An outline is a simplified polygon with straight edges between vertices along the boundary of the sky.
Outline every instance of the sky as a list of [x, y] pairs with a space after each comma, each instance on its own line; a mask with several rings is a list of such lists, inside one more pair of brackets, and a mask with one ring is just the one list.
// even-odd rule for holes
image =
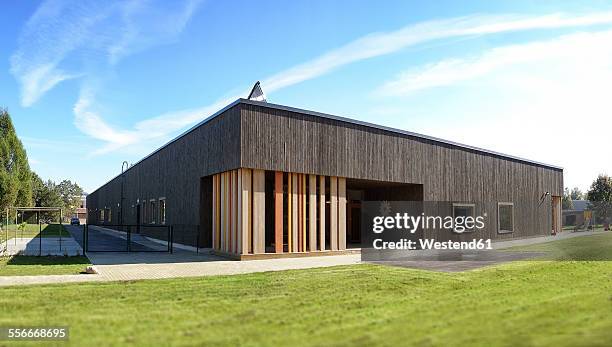
[[132, 164], [239, 97], [246, 97], [253, 84], [260, 80], [269, 102], [318, 111], [416, 132], [563, 167], [565, 186], [586, 190], [599, 173], [612, 174], [612, 1], [383, 1], [212, 1], [188, 0], [166, 1], [77, 1], [51, 0], [0, 3], [0, 107], [7, 107], [27, 151], [31, 167], [44, 179], [72, 179], [91, 192], [119, 173], [124, 160]]

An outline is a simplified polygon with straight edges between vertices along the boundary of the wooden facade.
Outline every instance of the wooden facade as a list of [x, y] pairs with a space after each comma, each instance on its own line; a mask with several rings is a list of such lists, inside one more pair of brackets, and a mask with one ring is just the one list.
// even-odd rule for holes
[[[497, 202], [513, 202], [516, 225], [514, 233], [498, 234], [493, 222], [484, 236], [496, 239], [517, 238], [548, 234], [553, 226], [551, 197], [562, 196], [563, 172], [560, 168], [437, 139], [337, 117], [278, 105], [240, 99], [144, 159], [87, 196], [88, 218], [90, 223], [102, 223], [97, 218], [101, 209], [111, 209], [114, 220], [105, 222], [131, 224], [150, 222], [137, 219], [137, 209], [152, 199], [165, 198], [166, 224], [191, 226], [206, 237], [199, 238], [200, 246], [212, 247], [232, 254], [244, 254], [331, 251], [346, 249], [347, 189], [353, 179], [414, 185], [420, 188], [420, 201], [482, 202], [482, 209], [494, 220], [497, 216]], [[270, 221], [265, 211], [273, 211]], [[123, 202], [123, 216], [119, 211]]]

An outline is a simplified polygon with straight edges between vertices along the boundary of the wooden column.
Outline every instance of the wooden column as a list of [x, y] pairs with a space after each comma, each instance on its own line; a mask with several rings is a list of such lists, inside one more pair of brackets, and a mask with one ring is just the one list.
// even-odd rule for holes
[[293, 252], [293, 235], [292, 229], [293, 231], [292, 214], [292, 173], [287, 173], [287, 223], [288, 231], [287, 229], [288, 245], [288, 251], [289, 253]]
[[292, 252], [298, 252], [298, 241], [299, 243], [298, 236], [298, 206], [297, 191], [298, 185], [297, 174], [292, 173], [290, 174], [292, 183], [291, 186], [291, 197], [290, 195], [291, 203], [291, 211], [287, 211], [292, 215], [291, 219], [292, 231], [291, 229], [293, 242], [292, 247]]
[[302, 197], [303, 193], [302, 178], [302, 174], [296, 174], [297, 178], [297, 213], [298, 219], [297, 217], [298, 225], [298, 252], [304, 252], [302, 233], [303, 235], [303, 204]]
[[218, 196], [219, 194], [217, 190], [218, 182], [218, 175], [214, 174], [212, 180], [213, 178], [213, 182], [212, 205], [212, 245], [213, 249], [218, 249], [217, 243], [218, 239], [217, 234], [217, 228], [218, 224], [217, 215], [218, 208], [217, 203]]
[[283, 172], [276, 171], [275, 174], [274, 192], [275, 224], [275, 253], [283, 253]]
[[264, 170], [257, 170], [253, 170], [253, 253], [265, 253], [265, 174]]
[[301, 195], [302, 201], [302, 244], [303, 246], [302, 251], [305, 252], [307, 251], [307, 213], [306, 204], [307, 198], [306, 183], [306, 179], [307, 175], [302, 173], [301, 177], [302, 181], [302, 197]]
[[347, 202], [346, 191], [346, 179], [340, 176], [338, 179], [338, 250], [346, 250], [346, 206]]
[[248, 254], [252, 253], [252, 206], [251, 202], [252, 192], [252, 180], [251, 175], [252, 171], [249, 169], [241, 169], [241, 180], [240, 199], [241, 213], [240, 217], [241, 221], [240, 225], [241, 235], [241, 254]]
[[309, 239], [309, 249], [311, 252], [317, 250], [317, 234], [316, 211], [317, 203], [316, 194], [316, 175], [309, 175], [309, 185], [308, 189], [309, 193], [308, 195], [309, 199], [308, 231]]
[[330, 247], [332, 251], [338, 250], [338, 190], [337, 177], [332, 176], [330, 179], [330, 242]]
[[226, 203], [226, 179], [225, 181], [226, 174], [221, 172], [220, 177], [220, 251], [226, 251], [225, 242], [225, 237], [226, 219], [225, 217], [227, 210], [225, 203]]
[[326, 225], [325, 218], [326, 220], [325, 211], [326, 206], [325, 199], [325, 176], [320, 176], [319, 179], [320, 182], [319, 187], [319, 250], [324, 251], [326, 248]]
[[237, 243], [236, 239], [237, 235], [237, 214], [238, 210], [237, 199], [238, 194], [237, 187], [237, 170], [231, 170], [231, 177], [230, 202], [230, 217], [231, 215], [230, 224], [230, 253], [237, 253]]

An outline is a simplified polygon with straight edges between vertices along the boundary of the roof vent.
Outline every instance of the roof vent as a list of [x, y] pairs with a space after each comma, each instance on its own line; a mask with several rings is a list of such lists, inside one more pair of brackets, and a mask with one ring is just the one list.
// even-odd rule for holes
[[262, 89], [259, 81], [257, 81], [253, 87], [248, 97], [248, 100], [252, 100], [264, 102], [268, 102], [267, 101], [266, 97]]

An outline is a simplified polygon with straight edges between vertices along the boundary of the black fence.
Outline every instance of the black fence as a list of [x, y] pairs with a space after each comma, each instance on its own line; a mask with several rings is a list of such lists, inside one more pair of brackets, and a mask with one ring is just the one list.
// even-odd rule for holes
[[82, 242], [85, 252], [167, 252], [171, 253], [176, 250], [189, 251], [199, 253], [200, 248], [206, 247], [200, 228], [196, 225], [114, 225], [106, 224], [98, 225], [88, 224], [82, 226]]

